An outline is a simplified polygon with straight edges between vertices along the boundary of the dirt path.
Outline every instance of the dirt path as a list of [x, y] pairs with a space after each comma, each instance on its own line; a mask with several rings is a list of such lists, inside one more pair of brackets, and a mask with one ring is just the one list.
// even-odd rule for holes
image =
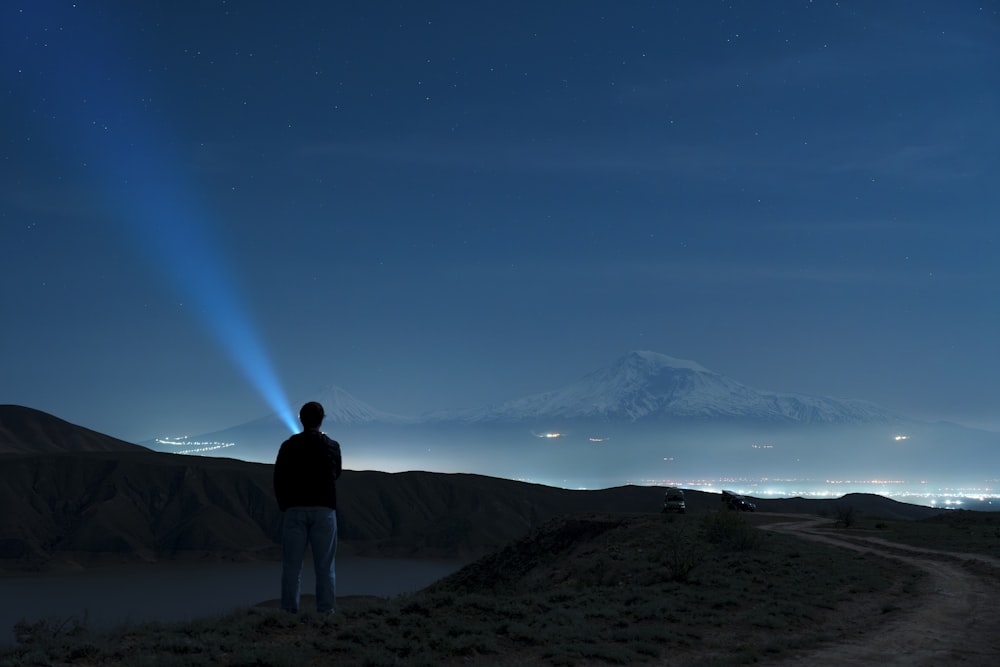
[[837, 535], [818, 529], [830, 519], [797, 517], [794, 521], [766, 525], [762, 528], [865, 553], [872, 553], [920, 568], [930, 574], [926, 588], [911, 608], [896, 612], [896, 617], [866, 633], [778, 663], [782, 665], [807, 665], [814, 667], [855, 665], [904, 666], [908, 667], [961, 665], [991, 667], [1000, 665], [1000, 589], [995, 578], [971, 570], [963, 566], [962, 561], [975, 562], [978, 567], [1000, 568], [1000, 560], [981, 555], [940, 551], [904, 545], [877, 538], [857, 535]]

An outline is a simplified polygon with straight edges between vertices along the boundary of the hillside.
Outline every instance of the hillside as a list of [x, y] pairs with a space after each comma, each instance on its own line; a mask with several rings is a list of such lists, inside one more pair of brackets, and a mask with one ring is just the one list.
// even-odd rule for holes
[[[0, 469], [0, 504], [6, 509], [0, 518], [0, 569], [15, 570], [88, 566], [93, 563], [205, 558], [245, 559], [278, 557], [277, 539], [280, 517], [271, 492], [271, 466], [224, 459], [189, 457], [152, 453], [85, 453], [28, 456], [4, 455]], [[663, 497], [661, 488], [628, 486], [596, 491], [575, 491], [475, 475], [413, 472], [392, 474], [369, 471], [346, 471], [339, 486], [342, 553], [373, 556], [442, 557], [470, 558], [482, 555], [524, 535], [534, 526], [553, 517], [576, 512], [657, 512]], [[855, 501], [864, 514], [913, 519], [934, 514], [937, 510], [895, 502], [878, 496], [860, 496]], [[761, 510], [834, 513], [837, 501], [789, 500], [759, 500]], [[688, 499], [691, 512], [718, 508], [718, 495], [689, 491]]]
[[126, 442], [68, 422], [36, 409], [14, 405], [0, 405], [0, 454], [11, 453], [49, 453], [91, 451], [119, 452], [138, 451], [148, 451], [144, 447]]
[[[185, 457], [168, 454], [91, 452], [77, 454], [3, 455], [0, 470], [0, 504], [6, 509], [0, 518], [0, 569], [85, 566], [94, 562], [205, 558], [276, 558], [280, 514], [272, 498], [270, 466], [226, 459]], [[389, 556], [468, 557], [479, 555], [523, 534], [538, 522], [571, 511], [656, 511], [663, 493], [657, 488], [627, 487], [595, 492], [572, 491], [472, 475], [450, 475], [414, 472], [397, 474], [345, 471], [339, 487], [342, 553]]]

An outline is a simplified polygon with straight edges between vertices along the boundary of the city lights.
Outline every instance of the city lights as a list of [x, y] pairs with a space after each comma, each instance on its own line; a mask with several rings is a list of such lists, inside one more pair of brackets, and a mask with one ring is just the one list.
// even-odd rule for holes
[[186, 435], [178, 438], [159, 438], [155, 439], [156, 443], [168, 446], [175, 449], [171, 449], [171, 453], [187, 455], [200, 455], [235, 446], [235, 442], [207, 441], [190, 440]]

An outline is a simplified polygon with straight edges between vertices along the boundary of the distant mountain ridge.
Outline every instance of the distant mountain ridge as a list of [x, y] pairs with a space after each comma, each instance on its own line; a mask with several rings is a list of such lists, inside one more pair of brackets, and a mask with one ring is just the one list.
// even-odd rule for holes
[[[603, 422], [631, 423], [660, 420], [713, 421], [746, 421], [793, 424], [856, 424], [897, 422], [905, 419], [871, 402], [756, 389], [708, 369], [695, 361], [680, 359], [652, 351], [632, 351], [608, 366], [589, 373], [576, 382], [561, 388], [477, 408], [435, 410], [416, 417], [399, 415], [380, 410], [357, 398], [339, 386], [329, 385], [310, 398], [323, 404], [327, 417], [324, 423], [331, 426], [384, 425], [407, 426], [454, 424], [467, 425], [528, 424], [547, 421], [593, 420]], [[259, 426], [280, 424], [276, 414], [199, 437], [213, 439]]]
[[444, 411], [432, 413], [425, 418], [435, 422], [454, 421], [470, 424], [483, 423], [589, 419], [617, 422], [633, 422], [650, 419], [725, 420], [746, 419], [764, 422], [850, 424], [893, 421], [901, 418], [882, 407], [864, 401], [837, 399], [754, 389], [708, 369], [693, 361], [678, 359], [652, 351], [633, 351], [606, 368], [600, 369], [561, 389], [527, 396], [477, 410]]

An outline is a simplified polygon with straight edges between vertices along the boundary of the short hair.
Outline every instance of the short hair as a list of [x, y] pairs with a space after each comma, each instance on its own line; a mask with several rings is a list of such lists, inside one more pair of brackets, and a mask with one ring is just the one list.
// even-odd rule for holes
[[325, 415], [324, 409], [320, 403], [314, 401], [305, 403], [300, 410], [299, 415], [300, 420], [304, 428], [318, 428], [322, 422]]

